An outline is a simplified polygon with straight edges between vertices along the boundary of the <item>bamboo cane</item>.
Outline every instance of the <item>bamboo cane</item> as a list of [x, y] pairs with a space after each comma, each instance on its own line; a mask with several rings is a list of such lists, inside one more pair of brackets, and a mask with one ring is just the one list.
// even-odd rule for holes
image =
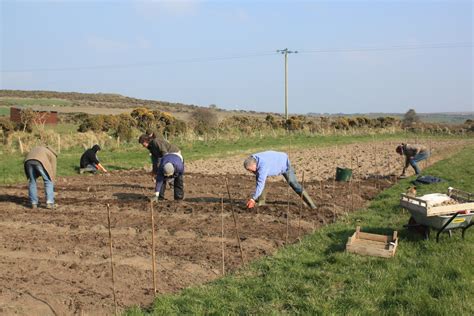
[[222, 275], [225, 275], [225, 253], [224, 234], [224, 205], [223, 198], [221, 198], [221, 239], [222, 257]]
[[[353, 177], [351, 177], [349, 182], [351, 198], [351, 212], [355, 211], [354, 210], [354, 203], [353, 186]], [[351, 160], [350, 165], [352, 171], [353, 169], [353, 149], [351, 146]]]
[[236, 236], [240, 252], [240, 255], [242, 264], [245, 264], [245, 262], [242, 247], [241, 245], [239, 232], [236, 218], [234, 210], [233, 200], [231, 196], [228, 182], [228, 178], [226, 176], [226, 186], [230, 202], [231, 206], [231, 210], [233, 218], [236, 234]]
[[301, 226], [301, 215], [303, 211], [303, 205], [304, 201], [303, 201], [304, 183], [304, 170], [302, 173], [302, 191], [300, 195], [300, 209], [298, 221], [298, 236], [300, 236]]
[[156, 268], [155, 247], [155, 229], [154, 220], [153, 201], [150, 201], [150, 217], [151, 221], [152, 241], [151, 247], [152, 257], [152, 264], [153, 284], [154, 294], [158, 293], [157, 292]]
[[110, 256], [111, 272], [112, 282], [113, 296], [115, 311], [115, 315], [117, 315], [118, 314], [117, 305], [116, 295], [115, 286], [114, 269], [113, 254], [113, 243], [111, 231], [110, 209], [110, 205], [108, 204], [106, 205], [107, 209], [108, 226], [109, 236], [109, 250]]

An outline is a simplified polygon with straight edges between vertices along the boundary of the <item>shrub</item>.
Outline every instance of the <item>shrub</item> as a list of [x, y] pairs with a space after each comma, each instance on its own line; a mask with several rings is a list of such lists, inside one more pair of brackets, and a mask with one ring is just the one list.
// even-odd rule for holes
[[155, 117], [153, 113], [153, 112], [146, 108], [140, 107], [142, 108], [137, 108], [133, 110], [130, 114], [133, 119], [135, 119], [137, 126], [137, 128], [144, 132], [149, 129], [153, 129], [155, 124]]
[[192, 113], [191, 117], [194, 124], [194, 129], [197, 134], [202, 135], [214, 129], [218, 126], [218, 119], [216, 114], [212, 110], [205, 108], [198, 108]]

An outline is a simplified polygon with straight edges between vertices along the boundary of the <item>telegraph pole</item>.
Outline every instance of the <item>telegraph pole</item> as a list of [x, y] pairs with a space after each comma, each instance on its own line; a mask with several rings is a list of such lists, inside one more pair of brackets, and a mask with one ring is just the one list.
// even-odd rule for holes
[[278, 53], [284, 54], [285, 58], [285, 117], [287, 121], [288, 119], [288, 54], [294, 53], [298, 53], [298, 51], [291, 51], [287, 49], [289, 48], [286, 48], [282, 50], [277, 50], [277, 54]]

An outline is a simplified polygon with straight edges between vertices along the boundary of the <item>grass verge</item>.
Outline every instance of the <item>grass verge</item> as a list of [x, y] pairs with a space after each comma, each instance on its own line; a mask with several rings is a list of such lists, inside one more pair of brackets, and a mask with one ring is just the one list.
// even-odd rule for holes
[[[442, 235], [440, 243], [436, 243], [435, 238], [426, 241], [406, 231], [402, 226], [408, 222], [409, 214], [398, 206], [399, 194], [407, 188], [411, 179], [406, 179], [378, 195], [368, 208], [351, 214], [305, 237], [302, 242], [281, 249], [273, 256], [256, 261], [232, 275], [204, 285], [186, 289], [175, 295], [163, 295], [157, 298], [150, 311], [133, 308], [126, 312], [127, 315], [143, 315], [149, 313], [156, 315], [206, 314], [216, 315], [231, 314], [310, 314], [395, 315], [474, 315], [474, 307], [472, 299], [474, 293], [474, 227], [467, 231], [465, 241], [461, 240], [459, 231], [455, 231], [452, 238]], [[434, 185], [419, 187], [418, 193], [445, 192], [448, 186], [474, 192], [474, 146], [469, 146], [455, 156], [427, 168], [425, 173], [444, 178], [446, 182]], [[349, 254], [344, 251], [347, 238], [353, 233], [356, 225], [361, 225], [364, 231], [389, 234], [398, 229], [400, 241], [396, 256], [391, 259], [386, 259]]]

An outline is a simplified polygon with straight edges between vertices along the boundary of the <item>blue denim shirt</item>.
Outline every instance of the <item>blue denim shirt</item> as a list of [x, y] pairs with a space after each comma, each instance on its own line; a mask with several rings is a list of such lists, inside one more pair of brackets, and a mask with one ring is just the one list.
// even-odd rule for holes
[[257, 153], [252, 155], [256, 160], [256, 187], [255, 192], [252, 197], [255, 200], [261, 195], [264, 189], [267, 176], [275, 176], [280, 175], [287, 172], [290, 164], [287, 153], [272, 151], [267, 151], [265, 152]]

